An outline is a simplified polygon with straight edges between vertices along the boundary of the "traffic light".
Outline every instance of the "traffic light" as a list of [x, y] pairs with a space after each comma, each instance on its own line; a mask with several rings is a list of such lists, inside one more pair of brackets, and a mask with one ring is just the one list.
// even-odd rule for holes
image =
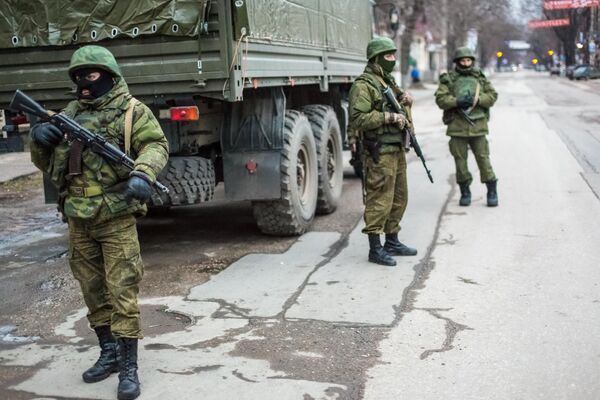
[[539, 60], [537, 58], [533, 58], [535, 59], [532, 59], [532, 63], [535, 65], [538, 64]]
[[549, 56], [553, 56], [554, 52], [553, 50], [548, 50], [548, 54]]
[[497, 58], [501, 58], [503, 56], [503, 52], [502, 51], [498, 51], [496, 54]]

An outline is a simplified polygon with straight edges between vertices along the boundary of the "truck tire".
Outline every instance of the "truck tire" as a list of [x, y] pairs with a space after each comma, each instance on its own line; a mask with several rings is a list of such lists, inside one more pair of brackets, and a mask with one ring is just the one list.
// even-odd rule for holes
[[189, 205], [209, 201], [213, 198], [215, 186], [215, 173], [214, 166], [211, 160], [201, 157], [188, 156], [190, 157], [171, 157], [165, 167], [158, 176], [158, 180], [166, 186], [169, 190], [169, 194], [155, 193], [160, 198], [153, 197], [153, 205], [162, 207], [180, 205]]
[[303, 234], [312, 222], [316, 209], [318, 189], [318, 166], [315, 142], [310, 124], [306, 116], [299, 111], [287, 110], [286, 112], [283, 133], [283, 148], [281, 152], [281, 199], [266, 201], [256, 201], [252, 203], [254, 217], [258, 227], [264, 234], [289, 236]]
[[343, 160], [341, 131], [339, 125], [336, 114], [332, 107], [323, 105], [311, 105], [303, 107], [301, 111], [307, 116], [311, 125], [316, 144], [318, 164], [318, 189], [317, 214], [329, 214], [335, 211], [339, 203], [342, 194], [343, 180]]

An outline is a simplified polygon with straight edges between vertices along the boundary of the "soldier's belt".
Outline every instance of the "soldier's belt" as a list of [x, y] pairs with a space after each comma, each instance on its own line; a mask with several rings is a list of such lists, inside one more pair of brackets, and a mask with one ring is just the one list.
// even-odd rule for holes
[[100, 186], [81, 187], [75, 186], [69, 186], [68, 191], [71, 196], [78, 197], [92, 197], [100, 195], [103, 193], [103, 188]]

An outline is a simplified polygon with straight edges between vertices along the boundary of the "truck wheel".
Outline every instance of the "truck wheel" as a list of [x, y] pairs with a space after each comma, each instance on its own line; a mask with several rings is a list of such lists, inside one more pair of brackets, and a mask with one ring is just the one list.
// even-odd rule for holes
[[214, 166], [211, 160], [200, 157], [173, 157], [169, 158], [168, 163], [158, 176], [158, 180], [166, 186], [169, 190], [169, 194], [155, 193], [160, 198], [153, 197], [153, 205], [157, 206], [186, 205], [194, 204], [209, 201], [213, 198], [215, 185], [215, 173]]
[[283, 148], [281, 154], [281, 199], [269, 201], [253, 201], [253, 214], [259, 228], [263, 233], [273, 235], [299, 235], [305, 232], [313, 220], [316, 208], [318, 188], [317, 159], [315, 142], [310, 124], [306, 116], [297, 110], [286, 110], [283, 138]]
[[303, 107], [301, 111], [307, 116], [311, 125], [316, 144], [318, 164], [318, 190], [317, 213], [322, 214], [328, 214], [334, 212], [337, 207], [342, 194], [343, 178], [343, 160], [341, 132], [335, 111], [331, 107], [322, 105], [311, 105]]

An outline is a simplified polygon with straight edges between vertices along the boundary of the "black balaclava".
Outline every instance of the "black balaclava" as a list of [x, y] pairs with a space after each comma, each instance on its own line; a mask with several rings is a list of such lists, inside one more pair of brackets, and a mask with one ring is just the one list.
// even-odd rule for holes
[[396, 64], [396, 61], [389, 61], [384, 59], [384, 55], [389, 53], [384, 53], [386, 54], [381, 54], [376, 57], [376, 63], [380, 65], [384, 72], [388, 74], [392, 73], [394, 68]]
[[[104, 70], [96, 68], [83, 68], [75, 71], [74, 76], [79, 78], [79, 80], [75, 80], [77, 87], [77, 97], [80, 99], [95, 99], [100, 97], [109, 92], [114, 85], [114, 80], [112, 74]], [[91, 81], [85, 78], [92, 72], [99, 72], [100, 76], [97, 80]], [[81, 94], [84, 89], [90, 90], [90, 94], [86, 96]]]
[[458, 72], [464, 73], [468, 73], [473, 70], [475, 62], [473, 61], [470, 66], [466, 67], [461, 64], [460, 63], [458, 59], [456, 62], [456, 67]]

